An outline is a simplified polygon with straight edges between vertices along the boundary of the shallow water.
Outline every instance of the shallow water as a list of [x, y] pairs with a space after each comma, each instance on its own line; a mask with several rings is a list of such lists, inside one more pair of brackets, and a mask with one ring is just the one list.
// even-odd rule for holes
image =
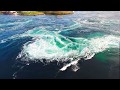
[[119, 54], [120, 36], [120, 12], [105, 12], [107, 11], [99, 12], [92, 11], [90, 12], [76, 11], [73, 15], [55, 16], [46, 15], [34, 16], [18, 16], [4, 15], [0, 15], [0, 78], [11, 78], [15, 79], [20, 78], [66, 78], [64, 79], [70, 78], [74, 79], [75, 78], [86, 79], [84, 78], [91, 79], [95, 79], [106, 78], [104, 79], [113, 78], [119, 78], [120, 69], [119, 71], [120, 65], [119, 60], [120, 52]]

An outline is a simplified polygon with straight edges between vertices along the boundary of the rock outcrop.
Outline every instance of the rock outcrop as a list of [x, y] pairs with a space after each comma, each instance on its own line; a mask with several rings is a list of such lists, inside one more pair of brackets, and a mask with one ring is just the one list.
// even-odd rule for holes
[[18, 15], [17, 11], [2, 11], [0, 12], [6, 15]]

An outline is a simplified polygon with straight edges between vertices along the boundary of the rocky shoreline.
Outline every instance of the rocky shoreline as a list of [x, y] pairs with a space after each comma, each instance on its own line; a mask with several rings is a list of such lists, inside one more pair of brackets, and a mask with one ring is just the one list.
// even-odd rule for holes
[[18, 15], [17, 11], [0, 11], [0, 14], [9, 15]]
[[73, 14], [73, 11], [0, 11], [0, 14], [7, 15], [19, 15], [30, 16], [43, 15], [62, 15]]

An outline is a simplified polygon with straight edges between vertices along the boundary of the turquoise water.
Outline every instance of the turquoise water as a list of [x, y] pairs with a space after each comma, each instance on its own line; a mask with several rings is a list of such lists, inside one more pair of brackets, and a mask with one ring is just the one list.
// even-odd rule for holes
[[[71, 68], [74, 73], [81, 70], [81, 65], [77, 64], [83, 59], [84, 59], [86, 63], [88, 60], [92, 62], [91, 58], [92, 59], [110, 66], [109, 71], [110, 72], [111, 72], [108, 77], [113, 78], [112, 74], [117, 73], [116, 77], [119, 78], [119, 55], [120, 33], [120, 22], [119, 18], [120, 12], [82, 12], [78, 11], [73, 14], [74, 15], [56, 16], [43, 15], [39, 16], [16, 16], [4, 15], [0, 15], [0, 51], [1, 49], [0, 56], [0, 60], [1, 64], [5, 62], [4, 66], [5, 65], [7, 65], [8, 61], [13, 63], [10, 65], [14, 66], [14, 63], [19, 63], [19, 64], [13, 68], [20, 67], [16, 70], [10, 72], [14, 78], [18, 77], [17, 74], [20, 70], [24, 70], [24, 66], [29, 66], [30, 64], [35, 63], [45, 63], [45, 65], [49, 65], [48, 64], [56, 61], [63, 64], [58, 68], [58, 72], [64, 72], [72, 66], [74, 66]], [[2, 72], [2, 70], [0, 70], [1, 74], [0, 76], [4, 75], [4, 74], [8, 72]], [[115, 66], [117, 67], [116, 72], [112, 71]], [[22, 65], [18, 65], [21, 64], [24, 63], [23, 67]], [[6, 74], [6, 78], [8, 76], [9, 78], [8, 74]], [[85, 77], [88, 78], [90, 77]]]

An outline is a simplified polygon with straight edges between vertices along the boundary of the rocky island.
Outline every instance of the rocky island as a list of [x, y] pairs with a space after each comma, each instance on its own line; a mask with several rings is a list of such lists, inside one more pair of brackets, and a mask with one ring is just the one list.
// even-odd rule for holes
[[9, 15], [21, 15], [30, 16], [43, 15], [62, 15], [73, 14], [73, 11], [0, 11], [0, 14]]

